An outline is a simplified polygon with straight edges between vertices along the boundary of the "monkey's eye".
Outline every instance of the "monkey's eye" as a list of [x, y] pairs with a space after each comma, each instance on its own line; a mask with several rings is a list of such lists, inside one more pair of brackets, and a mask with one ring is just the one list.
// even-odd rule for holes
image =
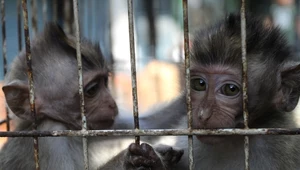
[[223, 85], [221, 89], [221, 93], [227, 96], [233, 96], [237, 95], [240, 91], [239, 87], [233, 84], [227, 84]]
[[199, 78], [195, 78], [191, 80], [191, 88], [197, 91], [205, 91], [206, 89], [206, 83], [203, 79]]
[[91, 98], [95, 96], [99, 90], [100, 86], [98, 81], [94, 81], [96, 82], [89, 83], [86, 87], [85, 86], [84, 93], [86, 97], [90, 97]]

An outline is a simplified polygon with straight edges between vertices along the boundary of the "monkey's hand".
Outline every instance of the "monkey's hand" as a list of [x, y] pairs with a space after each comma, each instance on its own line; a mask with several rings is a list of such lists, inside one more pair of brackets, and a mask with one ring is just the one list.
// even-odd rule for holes
[[183, 154], [183, 150], [175, 150], [171, 147], [166, 145], [161, 145], [157, 147], [154, 149], [149, 145], [145, 143], [143, 143], [140, 145], [134, 143], [129, 146], [127, 156], [128, 159], [125, 162], [125, 166], [127, 170], [134, 170], [132, 169], [139, 170], [168, 170], [170, 169], [172, 165], [176, 164], [180, 159]]
[[162, 145], [155, 146], [155, 151], [159, 153], [161, 158], [163, 162], [167, 168], [167, 169], [171, 169], [171, 167], [179, 162], [184, 152], [183, 149], [180, 149], [172, 147], [168, 145], [164, 145], [160, 144]]

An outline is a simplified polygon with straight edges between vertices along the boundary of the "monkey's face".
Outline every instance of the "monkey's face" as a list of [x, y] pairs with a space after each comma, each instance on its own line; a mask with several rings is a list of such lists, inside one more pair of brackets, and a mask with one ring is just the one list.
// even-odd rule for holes
[[[238, 115], [242, 112], [242, 93], [241, 76], [240, 71], [228, 67], [222, 66], [214, 66], [214, 65], [203, 67], [205, 66], [195, 66], [197, 67], [192, 66], [191, 71], [191, 96], [192, 104], [193, 124], [193, 128], [198, 129], [205, 129], [228, 128], [234, 128], [236, 125], [235, 120]], [[214, 143], [220, 140], [223, 136], [198, 136], [198, 139], [204, 142], [209, 143]]]
[[84, 92], [85, 96], [87, 116], [88, 125], [90, 129], [107, 129], [111, 127], [114, 122], [114, 120], [118, 113], [118, 109], [114, 99], [112, 97], [108, 88], [108, 74], [109, 73], [101, 71], [103, 72], [89, 73], [87, 77], [87, 82], [84, 88]]
[[[36, 108], [38, 115], [43, 115], [54, 120], [64, 123], [69, 126], [68, 129], [81, 129], [82, 125], [80, 97], [78, 91], [78, 83], [76, 71], [76, 67], [74, 65], [74, 69], [68, 72], [69, 78], [63, 78], [56, 75], [52, 82], [56, 82], [55, 85], [50, 85], [53, 83], [47, 83], [51, 86], [44, 85], [43, 88], [37, 88], [37, 101]], [[89, 71], [83, 72], [83, 91], [85, 99], [85, 110], [86, 118], [88, 129], [92, 130], [103, 129], [109, 129], [113, 125], [115, 117], [118, 113], [118, 109], [116, 104], [110, 93], [108, 86], [108, 72], [104, 69], [95, 69]], [[44, 103], [51, 103], [51, 105], [40, 104], [42, 103], [39, 101], [44, 101]], [[42, 93], [42, 91], [47, 91], [47, 93]], [[69, 88], [61, 88], [65, 86]], [[70, 68], [72, 63], [71, 62], [69, 68]], [[67, 70], [64, 70], [66, 74]]]
[[[118, 109], [114, 99], [113, 99], [108, 88], [108, 73], [106, 69], [98, 69], [94, 70], [83, 72], [83, 91], [85, 99], [85, 110], [86, 118], [88, 129], [93, 130], [106, 129], [110, 129], [113, 124], [116, 117], [118, 113]], [[74, 96], [77, 96], [73, 100], [73, 105], [72, 109], [74, 114], [75, 115], [71, 117], [76, 120], [70, 121], [72, 125], [76, 127], [76, 129], [81, 129], [82, 120], [81, 115], [80, 102], [79, 104], [80, 99], [78, 91], [73, 91]], [[73, 85], [76, 86], [76, 84]]]
[[[51, 24], [46, 26], [44, 32], [37, 36], [33, 42], [31, 47], [32, 57], [32, 65], [35, 95], [35, 106], [37, 119], [50, 119], [62, 124], [69, 129], [82, 129], [81, 107], [84, 107], [80, 101], [80, 96], [78, 90], [78, 64], [76, 58], [76, 42], [75, 37], [67, 36], [59, 26]], [[88, 129], [109, 129], [113, 123], [114, 119], [118, 112], [117, 107], [114, 100], [110, 94], [107, 86], [108, 70], [99, 46], [85, 40], [81, 42], [82, 69], [83, 73], [83, 91], [85, 98], [85, 111], [87, 121]], [[35, 121], [34, 115], [31, 112], [30, 108], [27, 71], [26, 56], [24, 50], [13, 62], [11, 71], [8, 73], [3, 90], [5, 94], [8, 105], [12, 112], [21, 118], [26, 120]]]

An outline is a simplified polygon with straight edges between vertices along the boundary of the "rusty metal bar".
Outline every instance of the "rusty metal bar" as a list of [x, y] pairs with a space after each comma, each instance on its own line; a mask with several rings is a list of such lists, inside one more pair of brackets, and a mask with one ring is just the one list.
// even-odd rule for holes
[[58, 1], [56, 0], [52, 0], [53, 4], [53, 19], [51, 19], [55, 22], [57, 22], [58, 18], [58, 4], [57, 6]]
[[84, 26], [86, 22], [85, 21], [85, 15], [86, 17], [85, 12], [85, 5], [86, 1], [79, 1], [79, 5], [80, 9], [79, 10], [81, 14], [80, 17], [81, 18], [80, 21], [80, 29], [83, 34], [84, 32]]
[[1, 16], [2, 28], [2, 48], [3, 62], [4, 76], [7, 72], [7, 57], [6, 52], [7, 48], [6, 47], [6, 28], [5, 13], [5, 0], [1, 0], [1, 14], [2, 18]]
[[81, 110], [82, 122], [82, 126], [83, 130], [87, 130], [87, 124], [85, 115], [85, 111], [84, 107], [85, 107], [84, 99], [83, 86], [82, 69], [82, 64], [81, 47], [80, 33], [79, 26], [78, 9], [78, 2], [77, 0], [73, 0], [74, 10], [75, 23], [76, 33], [76, 48], [78, 67], [79, 88], [80, 102]]
[[[135, 46], [134, 29], [133, 6], [133, 2], [132, 0], [128, 0], [128, 12], [129, 30], [130, 47], [131, 65], [131, 71], [132, 87], [133, 105], [134, 124], [135, 129], [138, 130], [139, 128], [138, 102], [137, 93], [137, 85], [136, 72], [135, 53]], [[140, 138], [139, 136], [135, 136], [135, 141], [138, 145], [140, 142]]]
[[248, 119], [249, 115], [247, 107], [248, 103], [248, 97], [247, 90], [248, 86], [247, 79], [247, 67], [246, 48], [246, 27], [245, 8], [245, 2], [246, 1], [242, 0], [241, 13], [241, 42], [242, 60], [242, 64], [243, 68], [242, 72], [243, 78], [242, 76], [243, 82], [243, 108], [244, 124], [245, 128], [249, 128], [248, 125]]
[[[82, 65], [81, 46], [79, 22], [78, 9], [78, 0], [73, 0], [74, 16], [75, 21], [75, 25], [76, 45], [76, 53], [78, 65], [78, 79], [79, 87], [80, 105], [82, 121], [82, 132], [85, 132], [87, 129], [87, 122], [85, 112], [85, 105], [83, 89], [83, 84]], [[87, 138], [85, 137], [82, 138], [83, 144], [84, 162], [84, 166], [85, 170], [87, 170], [89, 169], [88, 160], [88, 153]]]
[[[34, 117], [34, 121], [33, 128], [35, 131], [37, 128], [37, 123], [36, 125], [37, 119], [36, 120], [35, 102], [34, 87], [33, 82], [32, 63], [31, 53], [30, 40], [29, 32], [28, 27], [28, 15], [27, 4], [27, 0], [22, 0], [23, 13], [24, 25], [25, 44], [26, 50], [26, 59], [28, 70], [29, 91], [30, 92], [29, 96], [30, 100], [30, 107], [31, 113]], [[33, 141], [34, 143], [34, 152], [35, 164], [36, 170], [40, 170], [39, 163], [38, 143], [38, 137], [34, 137]]]
[[19, 53], [22, 49], [22, 36], [21, 21], [21, 0], [17, 0], [17, 19], [18, 35], [18, 47]]
[[[3, 64], [3, 68], [4, 76], [6, 75], [7, 71], [7, 57], [6, 50], [7, 52], [6, 35], [6, 29], [5, 12], [5, 0], [1, 0], [1, 14], [2, 18], [1, 16], [2, 28], [2, 48]], [[6, 128], [8, 132], [10, 129], [9, 114], [7, 109], [5, 109], [6, 111]]]
[[191, 129], [193, 130], [187, 129], [145, 129], [110, 130], [88, 130], [84, 131], [80, 130], [70, 130], [48, 131], [8, 131], [10, 132], [4, 131], [0, 131], [0, 137], [47, 137], [51, 136], [55, 137], [64, 136], [81, 136], [85, 137], [92, 136], [147, 136], [182, 136], [193, 135], [226, 136], [235, 135], [239, 136], [243, 136], [248, 135], [246, 136], [261, 135], [300, 135], [300, 129], [298, 128], [287, 129], [283, 128], [261, 128], [257, 129]]
[[[111, 92], [113, 95], [114, 97], [116, 94], [116, 89], [114, 81], [115, 83], [115, 61], [113, 57], [112, 52], [111, 51], [110, 53], [109, 56], [110, 69], [111, 77], [110, 75], [111, 79], [111, 82], [113, 83], [109, 83], [111, 87]], [[108, 3], [109, 8], [108, 13], [108, 17], [111, 22], [110, 21], [108, 27], [109, 33], [109, 44], [110, 52], [111, 50], [112, 51], [113, 42], [112, 27], [112, 20], [113, 16], [112, 3], [110, 0]], [[102, 38], [101, 36], [100, 38]]]
[[48, 17], [47, 12], [48, 9], [47, 8], [47, 2], [48, 1], [44, 0], [42, 2], [42, 10], [43, 16], [44, 24], [47, 23], [48, 18], [47, 20]]
[[86, 5], [88, 9], [87, 10], [88, 16], [87, 21], [88, 19], [88, 29], [87, 27], [88, 31], [88, 37], [91, 38], [92, 38], [93, 32], [92, 25], [93, 27], [93, 12], [92, 8], [93, 8], [92, 4], [92, 0], [90, 0], [85, 3], [89, 3]]
[[33, 36], [34, 36], [36, 35], [38, 31], [37, 20], [37, 9], [36, 2], [35, 0], [31, 0], [31, 8], [32, 12], [31, 14], [32, 30]]
[[64, 3], [64, 23], [63, 27], [64, 25], [64, 29], [69, 35], [71, 32], [72, 23], [71, 20], [71, 4], [70, 0], [65, 0]]
[[[189, 36], [188, 17], [188, 0], [182, 0], [183, 10], [183, 17], [184, 37], [184, 41], [185, 69], [185, 73], [186, 93], [186, 101], [187, 107], [188, 125], [188, 129], [191, 130], [192, 130], [192, 124], [191, 105], [190, 86], [190, 63], [189, 44]], [[193, 154], [193, 136], [188, 136], [188, 137], [189, 165], [189, 169], [192, 170], [193, 170], [194, 163]]]
[[[247, 81], [247, 59], [246, 54], [247, 56], [246, 47], [246, 27], [245, 8], [245, 0], [242, 0], [241, 7], [241, 12], [240, 10], [241, 16], [241, 41], [242, 61], [242, 70], [243, 90], [243, 109], [244, 125], [245, 129], [249, 129], [248, 124], [248, 119], [249, 115], [247, 105], [248, 107], [248, 97], [247, 90], [248, 86]], [[245, 170], [250, 170], [249, 163], [249, 137], [247, 136], [245, 136], [244, 143], [245, 163]]]

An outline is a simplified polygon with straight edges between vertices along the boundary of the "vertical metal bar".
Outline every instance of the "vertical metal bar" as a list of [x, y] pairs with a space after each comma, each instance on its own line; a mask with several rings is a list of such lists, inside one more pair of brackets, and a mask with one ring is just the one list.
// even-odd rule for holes
[[[242, 69], [243, 91], [243, 111], [244, 123], [245, 129], [249, 129], [248, 124], [248, 116], [249, 116], [247, 107], [248, 103], [248, 99], [247, 88], [248, 87], [247, 80], [247, 67], [246, 48], [246, 27], [245, 8], [245, 0], [242, 0], [241, 7], [241, 41], [242, 61], [242, 65], [243, 71]], [[245, 160], [245, 170], [249, 170], [249, 137], [247, 136], [246, 135], [244, 140]]]
[[[155, 25], [155, 15], [154, 8], [155, 4], [153, 4], [157, 1], [144, 1], [143, 3], [142, 1], [143, 8], [147, 11], [145, 11], [148, 23], [149, 23], [149, 33], [148, 37], [150, 45], [149, 50], [150, 48], [150, 53], [146, 55], [150, 55], [151, 59], [157, 59], [156, 54], [156, 48], [157, 42], [156, 37], [157, 33]], [[154, 89], [156, 94], [155, 95], [157, 101], [161, 101], [162, 99], [162, 94], [160, 88], [160, 83], [159, 74], [155, 74], [154, 78]]]
[[37, 24], [37, 9], [36, 2], [35, 0], [31, 0], [31, 7], [32, 11], [31, 15], [32, 29], [33, 36], [34, 36], [36, 35], [38, 31]]
[[89, 4], [87, 6], [88, 10], [87, 8], [88, 15], [87, 13], [88, 17], [88, 37], [91, 38], [92, 38], [93, 33], [92, 30], [92, 26], [93, 22], [92, 24], [93, 18], [92, 19], [93, 14], [92, 11], [93, 13], [92, 7], [93, 9], [92, 4], [92, 0], [90, 0], [86, 2]]
[[[24, 30], [25, 40], [26, 54], [26, 58], [28, 70], [29, 91], [31, 93], [29, 94], [30, 100], [30, 107], [31, 113], [34, 117], [34, 125], [33, 127], [35, 131], [37, 128], [37, 123], [36, 125], [37, 119], [36, 121], [35, 103], [33, 79], [32, 66], [31, 50], [30, 43], [30, 39], [28, 27], [28, 15], [27, 4], [27, 0], [22, 0], [23, 13], [24, 23]], [[33, 142], [34, 140], [34, 152], [35, 164], [36, 170], [40, 170], [39, 163], [38, 142], [38, 137], [34, 137]]]
[[[296, 19], [297, 21], [295, 22], [299, 22], [300, 16], [300, 1], [298, 0], [296, 2], [295, 0], [296, 15]], [[295, 48], [296, 46], [296, 51], [299, 52], [300, 50], [300, 38], [299, 36], [295, 36], [296, 43]], [[299, 24], [296, 24], [296, 30], [299, 30], [300, 28]]]
[[[109, 45], [110, 51], [112, 51], [113, 40], [112, 35], [112, 20], [113, 16], [112, 18], [113, 13], [112, 6], [112, 2], [110, 1], [108, 1], [109, 10], [108, 11], [108, 15], [109, 21], [110, 21], [108, 26], [109, 28], [108, 27], [109, 33]], [[111, 52], [110, 52], [109, 57], [110, 68], [111, 74], [111, 79], [112, 83], [110, 83], [112, 89], [111, 92], [115, 95], [116, 95], [115, 84], [114, 82], [115, 78], [115, 61]], [[102, 38], [101, 36], [100, 38]]]
[[71, 32], [71, 24], [72, 26], [71, 17], [71, 4], [70, 0], [65, 0], [64, 3], [64, 28], [66, 32], [70, 34]]
[[21, 0], [17, 0], [17, 18], [18, 22], [17, 20], [18, 34], [18, 47], [19, 53], [22, 49], [22, 36], [21, 21], [21, 7], [20, 3], [21, 5]]
[[[188, 122], [188, 129], [191, 130], [192, 130], [192, 123], [191, 106], [190, 87], [190, 63], [189, 44], [189, 36], [188, 17], [188, 0], [182, 0], [183, 8], [184, 35], [184, 41], [185, 61], [185, 70], [186, 76], [185, 74], [186, 90], [186, 102], [187, 106]], [[192, 170], [193, 168], [194, 163], [193, 156], [193, 136], [188, 136], [188, 140], [189, 158], [189, 169]]]
[[147, 19], [148, 19], [149, 27], [149, 35], [148, 35], [150, 43], [150, 56], [154, 58], [152, 59], [156, 59], [156, 34], [155, 19], [154, 5], [155, 1], [144, 1], [143, 4], [145, 6]]
[[85, 7], [86, 1], [81, 1], [83, 0], [79, 1], [80, 7], [79, 12], [80, 10], [81, 15], [80, 16], [81, 20], [80, 18], [80, 29], [82, 34], [84, 35], [84, 27], [86, 22], [85, 21], [85, 15], [86, 17], [85, 12]]
[[[94, 24], [93, 28], [94, 35], [92, 36], [96, 38], [93, 39], [97, 41], [98, 40], [97, 37], [100, 37], [101, 33], [100, 31], [97, 31], [97, 29], [94, 29], [95, 28], [97, 28], [100, 24], [101, 26], [100, 21], [100, 19], [96, 17], [95, 17]], [[93, 13], [92, 11], [93, 15], [93, 16], [97, 16], [102, 14], [100, 13], [99, 15], [99, 12], [103, 12], [102, 13], [104, 12], [97, 10], [99, 9], [98, 5], [99, 1], [94, 1], [93, 8], [92, 7]], [[102, 5], [105, 5], [107, 8], [107, 3], [109, 2], [107, 2]], [[107, 18], [108, 20], [108, 17]]]
[[[135, 45], [134, 30], [133, 11], [133, 0], [128, 0], [128, 12], [129, 30], [130, 47], [131, 65], [131, 69], [132, 87], [133, 105], [134, 123], [135, 129], [139, 129], [138, 107], [137, 90], [136, 70], [135, 55]], [[136, 144], [139, 144], [140, 142], [140, 138], [139, 136], [135, 136], [135, 140]]]
[[[82, 131], [86, 131], [87, 129], [87, 124], [85, 112], [85, 105], [83, 89], [82, 67], [82, 62], [81, 49], [80, 30], [79, 25], [78, 6], [78, 0], [73, 0], [74, 16], [75, 21], [75, 25], [76, 45], [76, 50], [78, 66], [78, 74], [79, 86], [80, 104], [82, 120]], [[88, 137], [83, 137], [82, 140], [83, 140], [83, 144], [84, 162], [84, 166], [85, 170], [89, 170], [88, 159], [87, 138]]]
[[48, 1], [44, 0], [42, 2], [42, 10], [43, 16], [44, 24], [47, 23], [47, 19], [48, 21], [47, 17], [48, 19], [47, 10], [47, 2]]
[[[7, 71], [7, 62], [6, 49], [7, 51], [6, 44], [6, 29], [5, 12], [5, 0], [1, 0], [1, 13], [2, 19], [1, 17], [2, 27], [2, 47], [3, 63], [3, 68], [4, 76], [6, 75]], [[8, 132], [10, 129], [9, 115], [7, 109], [6, 110], [6, 128]]]
[[58, 7], [57, 2], [58, 4], [57, 0], [53, 0], [52, 3], [53, 1], [53, 19], [51, 19], [55, 22], [57, 22], [58, 18]]

